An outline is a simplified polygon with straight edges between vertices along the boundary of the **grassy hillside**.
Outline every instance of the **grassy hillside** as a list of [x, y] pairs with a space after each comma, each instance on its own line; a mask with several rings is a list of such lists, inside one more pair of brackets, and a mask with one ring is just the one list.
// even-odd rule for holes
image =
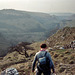
[[[0, 58], [0, 72], [4, 69], [13, 67], [17, 69], [20, 75], [33, 75], [35, 74], [31, 72], [32, 64], [34, 57], [34, 56], [36, 53], [36, 51], [37, 53], [40, 49], [39, 45], [43, 42], [37, 42], [39, 43], [34, 43], [30, 45], [27, 46], [35, 48], [33, 49], [35, 50], [29, 49], [27, 52], [29, 56], [30, 57], [26, 58], [25, 55], [22, 55], [15, 51], [11, 53], [8, 53], [4, 58]], [[65, 50], [67, 49], [63, 50], [56, 50], [54, 51], [48, 50], [50, 53], [55, 66], [56, 74], [59, 75], [74, 75], [75, 71], [74, 72], [75, 67], [75, 63], [74, 59], [75, 61], [74, 54], [75, 56], [74, 50], [70, 49]]]
[[[50, 14], [40, 13], [28, 12], [24, 11], [20, 11], [12, 9], [2, 9], [4, 10], [0, 10], [0, 32], [3, 36], [0, 37], [1, 38], [0, 41], [0, 52], [2, 52], [2, 50], [5, 51], [4, 53], [6, 52], [7, 48], [7, 46], [14, 45], [18, 43], [23, 41], [32, 42], [45, 40], [48, 36], [49, 33], [48, 34], [48, 30], [50, 33], [50, 31], [54, 30], [53, 34], [54, 33], [56, 29], [56, 32], [58, 28], [59, 29], [57, 22], [56, 24], [57, 20], [56, 17], [52, 16], [48, 15]], [[2, 41], [3, 37], [8, 41], [3, 40]], [[3, 47], [4, 45], [4, 49]], [[52, 35], [52, 32], [51, 33]], [[10, 44], [7, 44], [8, 43]]]
[[[25, 41], [30, 42], [41, 41], [47, 38], [48, 33], [49, 35], [48, 30], [50, 31], [56, 29], [57, 31], [58, 27], [56, 23], [54, 26], [54, 22], [55, 23], [57, 19], [54, 17], [44, 13], [37, 13], [22, 11], [20, 11], [12, 9], [2, 9], [4, 10], [0, 10], [0, 32], [3, 36], [0, 37], [1, 38], [0, 40], [0, 46], [1, 44], [0, 48], [3, 50], [1, 50], [0, 51], [4, 50], [5, 52], [7, 48], [7, 46], [8, 45], [8, 46], [13, 45], [14, 45], [20, 42], [24, 41], [27, 42]], [[2, 40], [1, 39], [3, 39], [3, 37], [8, 41]], [[4, 43], [8, 43], [11, 45], [9, 45], [7, 44]], [[6, 49], [3, 49], [3, 45], [4, 47]]]
[[[60, 49], [50, 50], [49, 47], [53, 47], [55, 45], [61, 45], [68, 44], [72, 41], [75, 40], [74, 35], [75, 37], [75, 27], [70, 27], [72, 28], [68, 27], [65, 27], [67, 28], [64, 28], [60, 30], [55, 34], [46, 40], [41, 42], [37, 42], [29, 45], [24, 45], [23, 42], [21, 46], [21, 44], [19, 44], [15, 47], [19, 46], [20, 47], [23, 45], [26, 47], [26, 46], [28, 47], [27, 52], [29, 56], [29, 57], [26, 58], [25, 55], [22, 55], [17, 52], [18, 51], [13, 51], [10, 53], [10, 52], [4, 57], [0, 57], [0, 72], [4, 69], [13, 67], [17, 69], [20, 75], [33, 75], [35, 74], [31, 72], [32, 64], [34, 57], [34, 56], [36, 53], [37, 52], [40, 50], [40, 45], [41, 43], [45, 43], [49, 42], [48, 49], [48, 50], [50, 53], [55, 66], [56, 74], [59, 75], [74, 75], [75, 73], [75, 60], [74, 62], [75, 58], [75, 50], [71, 49], [72, 48], [66, 49]], [[25, 53], [21, 51], [21, 50], [20, 48], [21, 54], [22, 52], [23, 54]], [[62, 39], [61, 35], [62, 37], [63, 35], [64, 39]], [[13, 49], [14, 49], [13, 47], [12, 51]]]
[[[47, 14], [41, 13], [33, 13], [21, 11], [14, 10], [8, 9], [10, 10], [0, 10], [0, 27], [5, 28], [10, 30], [8, 31], [15, 32], [16, 30], [16, 32], [20, 31], [19, 32], [25, 31], [23, 32], [36, 32], [40, 31], [38, 32], [45, 31], [47, 28], [48, 30], [48, 26], [50, 29], [52, 25], [49, 24], [54, 23], [55, 20], [56, 22], [56, 17], [51, 16]], [[14, 31], [13, 30], [14, 27]]]
[[[19, 42], [23, 40], [24, 41], [28, 41], [29, 39], [29, 43], [30, 42], [34, 41], [32, 40], [37, 41], [43, 40], [47, 37], [46, 34], [44, 37], [44, 33], [45, 34], [47, 33], [48, 35], [48, 31], [50, 31], [54, 30], [54, 29], [59, 27], [57, 22], [58, 22], [57, 18], [54, 16], [50, 16], [49, 14], [41, 13], [37, 13], [31, 12], [21, 11], [10, 9], [3, 9], [5, 10], [0, 10], [0, 32], [4, 34], [4, 36], [10, 40], [14, 39], [13, 40], [13, 41], [18, 41]], [[19, 37], [17, 36], [19, 33]], [[44, 39], [40, 39], [43, 37]], [[17, 40], [16, 39], [17, 37]]]
[[[55, 15], [57, 16], [47, 14], [45, 13], [30, 12], [22, 11], [11, 9], [2, 9], [4, 10], [0, 10], [0, 31], [3, 35], [4, 33], [5, 38], [9, 39], [7, 40], [12, 40], [14, 44], [14, 42], [26, 41], [30, 42], [35, 41], [40, 41], [44, 40], [49, 36], [47, 35], [51, 35], [57, 31], [57, 30], [66, 26], [71, 26], [69, 27], [73, 26], [71, 27], [75, 26], [74, 24], [75, 24], [74, 16], [71, 16], [72, 14], [70, 16], [67, 14], [63, 14], [63, 16], [62, 16], [58, 15], [60, 16]], [[64, 16], [64, 15], [66, 15], [66, 19]], [[17, 41], [16, 39], [17, 37]]]
[[8, 52], [7, 49], [10, 45], [1, 33], [0, 34], [0, 56], [3, 56]]
[[65, 26], [71, 27], [75, 27], [75, 19], [70, 19], [68, 20], [62, 20], [60, 23], [60, 28], [67, 27]]
[[[1, 46], [0, 47], [1, 49], [6, 50], [7, 49], [7, 45], [9, 46], [10, 43], [11, 46], [16, 45], [18, 43], [23, 41], [25, 41], [25, 42], [36, 42], [36, 41], [43, 41], [43, 40], [46, 40], [48, 37], [54, 34], [55, 32], [61, 28], [65, 27], [65, 26], [70, 26], [71, 27], [75, 26], [75, 19], [74, 19], [75, 16], [74, 15], [70, 17], [70, 16], [66, 16], [66, 18], [64, 16], [55, 16], [55, 15], [46, 14], [46, 13], [38, 13], [38, 12], [36, 12], [34, 13], [34, 12], [19, 11], [19, 10], [14, 10], [14, 9], [3, 9], [3, 10], [0, 10], [0, 32], [3, 36], [0, 37], [0, 38], [3, 38], [4, 37], [7, 40], [5, 43], [3, 43], [5, 41], [0, 39], [0, 44]], [[5, 43], [9, 43], [9, 44], [5, 44]], [[3, 45], [5, 49], [3, 49]], [[2, 50], [0, 50], [1, 52]], [[59, 18], [59, 17], [61, 17]], [[3, 44], [2, 43], [3, 43]], [[6, 45], [6, 46], [5, 46]]]
[[46, 40], [46, 42], [47, 42], [49, 46], [54, 46], [59, 45], [64, 46], [62, 45], [70, 44], [70, 41], [71, 43], [74, 39], [75, 41], [75, 27], [66, 27], [64, 28], [59, 30], [53, 35]]

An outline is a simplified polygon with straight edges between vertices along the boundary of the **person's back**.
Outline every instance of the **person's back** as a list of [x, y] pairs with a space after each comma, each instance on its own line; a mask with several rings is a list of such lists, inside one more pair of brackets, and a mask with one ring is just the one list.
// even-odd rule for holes
[[[53, 63], [49, 52], [46, 51], [46, 49], [47, 47], [46, 44], [42, 44], [40, 47], [41, 47], [41, 50], [38, 52], [36, 54], [34, 59], [34, 62], [33, 61], [32, 70], [34, 73], [35, 63], [36, 63], [36, 61], [38, 61], [37, 68], [39, 70], [37, 71], [36, 75], [41, 75], [43, 73], [44, 75], [50, 75], [51, 72], [51, 67], [54, 73], [54, 64]], [[41, 64], [39, 63], [42, 62]], [[45, 63], [45, 61], [47, 62]], [[42, 65], [41, 65], [42, 64]]]

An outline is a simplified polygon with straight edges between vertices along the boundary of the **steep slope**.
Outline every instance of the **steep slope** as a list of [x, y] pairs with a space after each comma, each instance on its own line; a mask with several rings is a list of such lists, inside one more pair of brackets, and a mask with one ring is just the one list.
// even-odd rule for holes
[[[75, 14], [71, 14], [72, 15], [66, 16], [66, 18], [63, 18], [64, 16], [57, 16], [60, 17], [60, 19], [62, 19], [60, 22], [60, 28], [62, 28], [68, 26], [68, 27], [75, 27]], [[67, 14], [66, 14], [67, 15]], [[63, 18], [63, 19], [62, 18]]]
[[31, 42], [34, 41], [38, 41], [46, 39], [47, 35], [46, 37], [45, 33], [48, 33], [48, 30], [51, 31], [59, 27], [57, 18], [54, 16], [50, 16], [49, 14], [32, 12], [20, 11], [12, 9], [2, 9], [4, 10], [0, 10], [0, 32], [4, 34], [4, 36], [10, 40], [12, 40], [18, 42], [23, 41], [27, 41]]
[[[0, 72], [2, 72], [2, 70], [8, 68], [12, 68], [12, 67], [17, 69], [20, 75], [32, 75], [36, 74], [31, 72], [32, 64], [34, 57], [34, 56], [36, 53], [36, 52], [40, 50], [40, 46], [39, 45], [43, 42], [36, 43], [38, 42], [34, 43], [30, 45], [27, 46], [30, 47], [31, 47], [35, 50], [29, 49], [28, 48], [27, 52], [29, 56], [29, 57], [26, 58], [25, 55], [22, 55], [17, 52], [18, 51], [11, 52], [13, 53], [8, 53], [5, 57], [1, 58], [0, 59]], [[75, 61], [74, 54], [75, 56], [74, 50], [69, 49], [65, 50], [67, 49], [63, 50], [59, 50], [51, 51], [53, 50], [48, 50], [50, 53], [55, 66], [56, 74], [59, 75], [74, 75], [75, 71], [74, 72], [75, 67], [75, 63], [74, 59]]]
[[[20, 11], [12, 9], [2, 9], [4, 10], [0, 10], [0, 32], [3, 36], [0, 37], [0, 52], [5, 52], [0, 55], [1, 56], [3, 55], [8, 51], [7, 48], [8, 47], [11, 45], [12, 46], [20, 42], [24, 41], [27, 42], [25, 41], [30, 42], [41, 41], [47, 38], [48, 30], [52, 31], [52, 30], [56, 29], [55, 30], [59, 29], [57, 24], [53, 24], [57, 21], [56, 17], [54, 17], [44, 13], [36, 13], [32, 12]], [[9, 42], [10, 44], [10, 45], [8, 44]]]
[[75, 27], [75, 19], [70, 19], [69, 17], [69, 20], [62, 20], [60, 23], [60, 28], [67, 27], [65, 26], [71, 27]]
[[[25, 32], [31, 32], [29, 31], [33, 32], [37, 32], [40, 31], [38, 32], [44, 31], [49, 28], [51, 27], [49, 26], [53, 26], [49, 24], [54, 23], [53, 21], [56, 21], [56, 17], [54, 17], [44, 13], [31, 13], [33, 12], [29, 13], [31, 12], [20, 11], [9, 9], [5, 10], [0, 10], [0, 23], [1, 21], [0, 26], [3, 28], [9, 29], [9, 31], [14, 32], [16, 31], [17, 33], [18, 31], [21, 32], [20, 30], [24, 31]], [[14, 31], [13, 30], [14, 27]], [[17, 27], [17, 30], [16, 29]]]
[[70, 17], [68, 17], [75, 20], [75, 14], [74, 14]]
[[[60, 30], [55, 34], [46, 40], [42, 42], [38, 42], [31, 44], [27, 45], [27, 47], [31, 47], [27, 49], [27, 54], [28, 52], [29, 57], [26, 58], [25, 55], [24, 56], [24, 50], [23, 52], [20, 48], [20, 50], [21, 53], [23, 53], [23, 54], [18, 54], [20, 53], [17, 51], [18, 50], [19, 50], [19, 49], [18, 49], [15, 51], [14, 50], [15, 47], [20, 46], [18, 47], [26, 46], [24, 42], [23, 44], [23, 42], [17, 45], [12, 49], [11, 48], [12, 52], [7, 54], [5, 57], [1, 58], [0, 59], [0, 72], [4, 69], [13, 67], [17, 69], [20, 75], [34, 75], [31, 71], [33, 59], [34, 59], [34, 56], [36, 53], [37, 52], [40, 50], [40, 44], [43, 43], [49, 43], [50, 48], [51, 47], [55, 45], [62, 45], [67, 44], [74, 40], [75, 40], [75, 27], [67, 27], [65, 28], [64, 28]], [[75, 60], [74, 62], [75, 58], [74, 58], [75, 56], [75, 50], [71, 49], [65, 49], [61, 50], [63, 49], [57, 50], [59, 49], [51, 50], [48, 48], [48, 50], [50, 53], [55, 66], [56, 74], [59, 75], [74, 75], [75, 73]], [[64, 38], [61, 37], [63, 36]]]
[[[0, 10], [0, 33], [4, 36], [2, 37], [0, 37], [1, 38], [5, 37], [4, 38], [8, 41], [5, 41], [9, 43], [10, 41], [10, 45], [14, 45], [18, 43], [23, 41], [28, 42], [33, 42], [46, 40], [47, 38], [48, 37], [55, 33], [58, 29], [63, 28], [65, 26], [73, 26], [75, 25], [75, 21], [73, 20], [74, 21], [70, 20], [72, 21], [68, 20], [62, 20], [64, 21], [60, 20], [57, 16], [50, 15], [45, 13], [30, 12], [22, 11], [11, 9], [2, 9], [4, 10]], [[2, 46], [0, 47], [3, 48], [3, 45], [4, 44], [5, 47], [5, 44], [3, 42]], [[8, 49], [7, 48], [6, 46], [4, 50]], [[3, 41], [2, 39], [1, 42]], [[72, 17], [71, 19], [73, 19]]]
[[64, 17], [62, 16], [59, 18], [59, 16], [50, 15], [45, 13], [31, 12], [22, 11], [11, 9], [2, 9], [4, 10], [0, 10], [0, 31], [3, 35], [4, 33], [5, 38], [9, 39], [7, 40], [12, 40], [14, 44], [15, 41], [17, 43], [22, 41], [26, 41], [30, 42], [35, 41], [40, 41], [44, 40], [49, 36], [47, 35], [51, 35], [57, 31], [57, 30], [66, 26], [74, 26], [75, 23], [74, 20], [70, 22], [68, 21], [74, 18], [70, 18], [68, 15], [67, 18], [69, 17], [69, 20], [67, 20], [64, 18], [61, 20], [60, 19], [60, 18]]
[[47, 42], [49, 46], [62, 45], [62, 46], [67, 44], [71, 44], [69, 43], [72, 42], [74, 39], [75, 41], [75, 27], [66, 27], [62, 29], [61, 29], [56, 32], [57, 33], [48, 38], [46, 42]]
[[0, 56], [3, 56], [8, 52], [7, 49], [10, 45], [8, 41], [4, 38], [4, 37], [0, 32]]

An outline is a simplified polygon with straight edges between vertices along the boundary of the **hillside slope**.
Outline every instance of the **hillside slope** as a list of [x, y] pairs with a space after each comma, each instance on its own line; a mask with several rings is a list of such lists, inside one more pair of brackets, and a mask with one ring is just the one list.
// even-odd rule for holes
[[[68, 26], [72, 27], [70, 26], [75, 26], [75, 20], [74, 18], [75, 16], [67, 16], [67, 21], [64, 16], [63, 18], [64, 19], [60, 19], [61, 18], [63, 17], [61, 16], [60, 18], [58, 16], [52, 15], [51, 15], [44, 13], [32, 12], [22, 11], [11, 9], [2, 9], [4, 10], [0, 10], [0, 33], [4, 36], [2, 37], [0, 37], [1, 38], [2, 38], [4, 37], [7, 41], [5, 43], [10, 43], [8, 44], [5, 45], [4, 42], [1, 47], [0, 45], [1, 49], [5, 51], [6, 51], [7, 47], [6, 47], [8, 45], [8, 46], [12, 45], [16, 45], [18, 43], [23, 41], [28, 42], [33, 42], [46, 40], [49, 36], [53, 35], [55, 32], [61, 28], [66, 27], [64, 26]], [[0, 39], [0, 42], [2, 42], [4, 41]], [[3, 48], [3, 44], [5, 49], [2, 49]]]
[[[20, 75], [34, 75], [31, 71], [33, 59], [34, 59], [34, 56], [36, 53], [37, 52], [40, 50], [40, 45], [41, 43], [45, 43], [47, 41], [42, 41], [44, 42], [37, 42], [26, 46], [29, 47], [31, 48], [27, 49], [27, 54], [28, 52], [29, 57], [26, 58], [25, 55], [23, 55], [24, 53], [23, 51], [23, 54], [19, 54], [17, 51], [13, 51], [13, 52], [7, 54], [5, 57], [1, 58], [0, 59], [0, 72], [4, 69], [8, 68], [13, 67], [17, 69]], [[56, 74], [59, 75], [74, 75], [75, 73], [74, 69], [75, 71], [75, 60], [74, 62], [75, 58], [75, 50], [71, 49], [65, 49], [61, 50], [63, 49], [57, 50], [59, 49], [53, 50], [48, 49], [48, 50], [50, 53], [55, 66]], [[71, 43], [69, 42], [74, 40], [74, 39], [73, 37], [75, 33], [75, 29], [74, 27], [72, 28], [67, 27], [63, 29], [58, 31], [58, 32], [49, 38], [48, 39], [50, 40], [50, 44], [52, 39], [52, 43], [53, 42], [55, 42], [55, 44], [53, 43], [52, 46], [51, 47], [57, 43], [55, 41], [57, 38], [57, 42], [60, 46], [61, 44], [60, 42], [62, 42], [62, 45], [64, 45], [66, 43]], [[61, 40], [61, 36], [59, 36], [63, 34], [65, 34], [64, 36], [65, 38], [64, 42], [63, 40]], [[20, 47], [25, 46], [23, 43], [21, 46], [19, 44], [15, 47], [19, 46]], [[71, 33], [71, 34], [68, 33], [72, 32]], [[53, 39], [52, 38], [53, 36]], [[54, 41], [53, 40], [54, 39]]]
[[[2, 9], [4, 10], [0, 10], [0, 33], [4, 36], [2, 37], [1, 35], [0, 39], [1, 37], [0, 42], [1, 42], [0, 45], [1, 45], [0, 48], [1, 48], [0, 53], [3, 49], [3, 51], [7, 52], [7, 45], [10, 46], [11, 44], [11, 46], [23, 41], [28, 42], [42, 41], [42, 40], [46, 39], [48, 34], [49, 34], [48, 31], [49, 29], [49, 31], [53, 31], [54, 29], [54, 32], [53, 33], [59, 29], [58, 25], [53, 23], [56, 23], [57, 21], [56, 17], [52, 16], [48, 15], [50, 14], [42, 13], [30, 12], [22, 11], [11, 9]], [[3, 37], [8, 41], [3, 40], [2, 41]], [[5, 44], [5, 43], [9, 43], [9, 44]], [[4, 45], [4, 50], [3, 48]], [[1, 44], [2, 42], [2, 46]], [[52, 35], [52, 32], [51, 33]]]
[[55, 34], [48, 38], [46, 42], [47, 42], [49, 46], [61, 45], [62, 46], [67, 44], [71, 44], [69, 43], [75, 40], [75, 27], [65, 27], [65, 28], [58, 30]]
[[[5, 10], [0, 10], [0, 32], [4, 34], [6, 38], [10, 38], [8, 39], [15, 41], [13, 40], [19, 41], [17, 42], [24, 41], [31, 41], [32, 43], [33, 39], [35, 41], [39, 41], [40, 39], [43, 40], [47, 37], [43, 35], [48, 32], [46, 31], [48, 30], [52, 30], [58, 27], [57, 22], [57, 18], [53, 16], [48, 15], [50, 14], [40, 13], [28, 12], [24, 11], [20, 11], [12, 9], [3, 9]], [[45, 37], [42, 39], [40, 38]], [[17, 37], [17, 40], [16, 39]], [[28, 40], [27, 39], [28, 37]]]
[[8, 52], [7, 49], [10, 45], [1, 33], [0, 34], [0, 56], [3, 56]]
[[[45, 13], [32, 12], [22, 11], [11, 9], [2, 9], [4, 10], [0, 10], [0, 31], [5, 37], [6, 38], [13, 41], [13, 43], [15, 42], [17, 43], [22, 41], [26, 41], [30, 42], [35, 41], [40, 41], [44, 40], [49, 36], [47, 35], [51, 35], [57, 31], [57, 30], [66, 26], [74, 26], [75, 22], [73, 21], [75, 21], [74, 18], [75, 16], [67, 16], [68, 19], [66, 19], [62, 16], [59, 18], [59, 16], [50, 15]], [[63, 19], [59, 19], [62, 18], [63, 17]]]

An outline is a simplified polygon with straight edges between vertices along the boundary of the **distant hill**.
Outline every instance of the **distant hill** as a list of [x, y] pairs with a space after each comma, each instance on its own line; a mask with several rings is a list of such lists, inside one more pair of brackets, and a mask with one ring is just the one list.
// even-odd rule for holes
[[[52, 15], [44, 13], [42, 13], [34, 12], [36, 13], [32, 12], [22, 11], [11, 9], [2, 9], [4, 10], [0, 10], [0, 31], [5, 37], [6, 39], [7, 37], [8, 41], [12, 40], [14, 42], [12, 43], [17, 43], [22, 41], [26, 41], [30, 42], [35, 41], [40, 41], [44, 40], [49, 36], [47, 35], [51, 35], [53, 34], [59, 29], [65, 26], [74, 26], [75, 22], [74, 24], [74, 19], [73, 21], [71, 17], [71, 20], [70, 17], [72, 14], [60, 14], [63, 16]], [[69, 20], [65, 20], [68, 18], [69, 18]], [[66, 19], [64, 16], [66, 15]]]
[[62, 20], [61, 22], [60, 20], [60, 28], [67, 27], [65, 26], [71, 27], [75, 27], [75, 14], [73, 14], [67, 17], [67, 18]]
[[72, 13], [49, 13], [50, 15], [61, 16], [70, 16], [74, 14]]
[[73, 14], [70, 18], [74, 20], [75, 20], [75, 14]]
[[7, 49], [10, 45], [8, 42], [0, 32], [0, 56], [3, 56], [8, 52]]
[[28, 12], [24, 11], [20, 11], [12, 9], [2, 9], [4, 10], [0, 10], [0, 32], [4, 34], [6, 38], [9, 38], [9, 40], [13, 40], [13, 41], [17, 38], [16, 42], [17, 40], [17, 42], [24, 41], [30, 41], [30, 42], [34, 41], [38, 41], [46, 39], [46, 36], [43, 35], [49, 31], [51, 31], [59, 27], [57, 22], [58, 22], [57, 18], [54, 16], [50, 16], [49, 14], [41, 13]]
[[68, 20], [62, 20], [60, 23], [60, 28], [67, 27], [65, 26], [71, 27], [75, 27], [75, 19], [70, 19]]
[[[54, 16], [50, 16], [49, 14], [43, 13], [39, 13], [35, 12], [37, 13], [31, 12], [22, 11], [11, 9], [2, 9], [4, 10], [0, 10], [0, 32], [2, 35], [0, 37], [1, 38], [0, 41], [0, 52], [5, 51], [4, 54], [7, 52], [7, 46], [12, 46], [18, 43], [23, 41], [28, 42], [32, 42], [45, 40], [48, 36], [46, 35], [50, 34], [49, 32], [51, 31], [51, 35], [56, 31], [60, 28], [59, 27], [57, 21], [58, 21], [56, 17]], [[5, 39], [2, 38], [4, 37]], [[4, 50], [3, 48], [4, 46]]]
[[62, 45], [70, 44], [70, 41], [71, 43], [74, 39], [75, 41], [75, 27], [65, 27], [65, 28], [58, 30], [55, 34], [48, 38], [46, 42], [47, 42], [50, 47], [58, 45], [64, 46]]
[[[44, 13], [32, 12], [22, 11], [11, 9], [2, 9], [4, 10], [0, 10], [0, 31], [1, 35], [0, 44], [3, 44], [0, 46], [1, 50], [0, 50], [1, 52], [4, 45], [5, 50], [4, 48], [3, 50], [5, 51], [9, 45], [10, 43], [10, 46], [13, 46], [20, 42], [34, 42], [46, 40], [47, 38], [55, 33], [56, 33], [56, 31], [62, 28], [67, 26], [74, 27], [75, 27], [75, 20], [73, 15], [72, 17], [73, 13], [72, 15], [66, 14], [67, 15], [66, 17], [62, 16], [51, 15], [49, 14]], [[2, 40], [4, 36], [5, 40]], [[6, 41], [5, 42], [5, 43], [2, 42]], [[9, 44], [6, 44], [7, 43]]]

